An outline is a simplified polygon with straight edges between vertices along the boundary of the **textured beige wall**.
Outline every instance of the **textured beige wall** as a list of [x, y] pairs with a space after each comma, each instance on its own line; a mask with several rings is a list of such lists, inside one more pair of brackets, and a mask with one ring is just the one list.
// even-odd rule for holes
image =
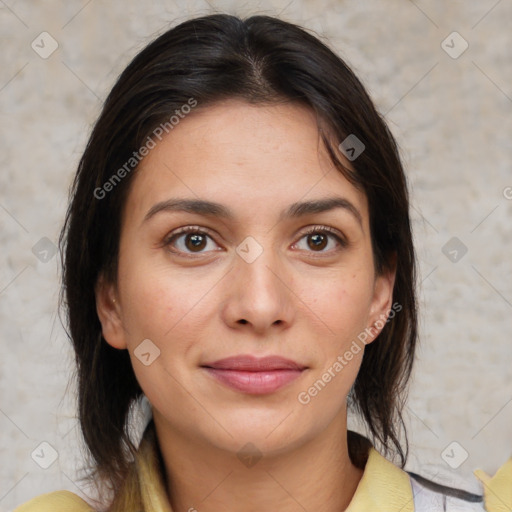
[[[512, 62], [512, 4], [509, 0], [461, 1], [287, 1], [211, 2], [217, 10], [238, 14], [257, 13], [277, 14], [319, 32], [358, 72], [400, 142], [412, 189], [414, 226], [421, 272], [421, 345], [407, 409], [411, 446], [409, 468], [440, 479], [463, 480], [466, 489], [477, 489], [471, 471], [479, 466], [491, 473], [512, 454]], [[73, 356], [57, 317], [58, 265], [52, 251], [64, 214], [69, 183], [100, 105], [119, 72], [142, 46], [170, 24], [213, 9], [206, 2], [36, 1], [5, 0], [0, 3], [1, 54], [0, 59], [0, 245], [0, 319], [1, 359], [0, 430], [1, 434], [0, 511], [6, 511], [34, 495], [63, 487], [78, 492], [75, 469], [78, 458], [73, 398], [64, 394]], [[49, 57], [53, 39], [39, 34], [47, 31], [59, 46]], [[52, 462], [52, 446], [59, 458], [46, 470], [39, 466]]]

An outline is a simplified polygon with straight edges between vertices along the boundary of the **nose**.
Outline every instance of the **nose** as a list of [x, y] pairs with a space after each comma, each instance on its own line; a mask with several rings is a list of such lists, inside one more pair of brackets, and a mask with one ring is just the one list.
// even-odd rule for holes
[[226, 285], [225, 292], [226, 299], [223, 305], [222, 315], [225, 323], [231, 328], [246, 330], [258, 335], [263, 335], [285, 329], [292, 324], [295, 308], [293, 307], [294, 297], [290, 275], [285, 266], [271, 249], [267, 248], [253, 261], [248, 260], [238, 254], [234, 256], [234, 268], [229, 274]]

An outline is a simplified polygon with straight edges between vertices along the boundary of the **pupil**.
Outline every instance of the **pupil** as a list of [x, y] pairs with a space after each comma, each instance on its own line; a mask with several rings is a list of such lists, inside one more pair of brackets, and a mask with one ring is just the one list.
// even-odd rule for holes
[[197, 234], [192, 234], [194, 235], [189, 235], [188, 239], [192, 247], [190, 248], [202, 248], [204, 245], [204, 239], [203, 235]]
[[309, 245], [312, 248], [321, 248], [325, 247], [326, 238], [325, 235], [321, 234], [312, 234], [314, 235], [310, 235], [310, 241], [313, 243]]

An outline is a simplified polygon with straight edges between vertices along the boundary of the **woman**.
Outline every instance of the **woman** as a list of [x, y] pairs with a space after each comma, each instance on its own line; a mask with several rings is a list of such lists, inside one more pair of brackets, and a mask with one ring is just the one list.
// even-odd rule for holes
[[[244, 20], [224, 14], [189, 20], [163, 34], [140, 53], [124, 71], [108, 97], [79, 165], [63, 235], [64, 295], [78, 368], [80, 425], [93, 462], [93, 478], [104, 491], [96, 509], [114, 511], [323, 510], [327, 511], [440, 510], [447, 504], [462, 510], [501, 510], [487, 493], [506, 499], [510, 463], [486, 484], [486, 498], [438, 485], [403, 470], [408, 452], [401, 413], [416, 346], [415, 268], [406, 182], [394, 139], [353, 72], [321, 42], [298, 27], [270, 17], [258, 16]], [[17, 510], [92, 510], [83, 500], [66, 491], [37, 498]], [[145, 398], [152, 409], [140, 445], [133, 429], [133, 413]], [[371, 441], [347, 430], [347, 404], [365, 420]], [[383, 455], [396, 456], [398, 465], [389, 462]]]

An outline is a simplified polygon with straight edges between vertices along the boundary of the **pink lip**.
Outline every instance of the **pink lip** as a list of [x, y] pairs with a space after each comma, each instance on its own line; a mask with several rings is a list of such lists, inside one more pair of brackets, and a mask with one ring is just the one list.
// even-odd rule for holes
[[300, 376], [306, 367], [288, 359], [277, 356], [270, 356], [262, 358], [247, 355], [231, 357], [202, 365], [208, 373], [233, 389], [251, 394], [265, 394], [274, 392]]

